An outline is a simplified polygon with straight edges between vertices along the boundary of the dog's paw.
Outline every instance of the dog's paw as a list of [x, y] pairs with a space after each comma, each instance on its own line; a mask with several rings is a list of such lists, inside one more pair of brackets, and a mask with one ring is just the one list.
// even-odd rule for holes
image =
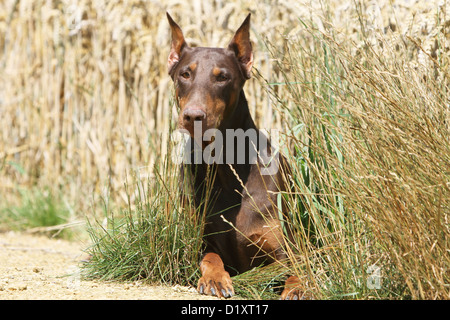
[[291, 276], [286, 280], [285, 285], [285, 287], [281, 295], [280, 300], [309, 300], [313, 298], [308, 294], [306, 294], [303, 286], [299, 278], [295, 276]]
[[295, 288], [291, 289], [287, 289], [285, 288], [282, 293], [280, 299], [281, 300], [304, 300], [303, 292], [299, 289]]
[[200, 294], [212, 295], [214, 296], [228, 298], [232, 297], [234, 295], [234, 291], [231, 279], [228, 272], [224, 271], [217, 271], [219, 272], [210, 273], [206, 274], [200, 278], [198, 284], [197, 289]]

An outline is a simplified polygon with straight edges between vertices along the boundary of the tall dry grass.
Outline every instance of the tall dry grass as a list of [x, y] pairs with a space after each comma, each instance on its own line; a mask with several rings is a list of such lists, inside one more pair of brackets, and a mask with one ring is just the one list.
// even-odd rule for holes
[[[17, 198], [17, 187], [28, 188], [33, 185], [62, 189], [70, 202], [85, 207], [91, 194], [113, 195], [117, 203], [126, 204], [126, 197], [123, 186], [126, 174], [133, 170], [146, 171], [152, 178], [152, 165], [166, 153], [171, 110], [171, 83], [166, 71], [166, 61], [169, 45], [169, 30], [164, 14], [167, 9], [182, 26], [188, 40], [193, 45], [225, 46], [237, 27], [248, 12], [252, 12], [252, 36], [255, 46], [255, 68], [266, 78], [277, 81], [281, 73], [263, 43], [267, 40], [279, 46], [283, 46], [283, 37], [295, 33], [301, 26], [298, 19], [312, 19], [323, 29], [323, 12], [333, 12], [332, 20], [340, 32], [360, 43], [358, 20], [352, 1], [280, 1], [276, 2], [244, 0], [227, 2], [217, 0], [212, 2], [146, 1], [139, 0], [123, 1], [29, 1], [8, 0], [0, 2], [0, 125], [2, 129], [0, 137], [0, 192], [7, 199]], [[435, 30], [434, 11], [437, 1], [416, 1], [411, 8], [400, 0], [393, 9], [388, 1], [369, 1], [360, 6], [370, 12], [364, 17], [368, 22], [368, 28], [383, 28], [396, 23], [398, 30], [427, 42], [432, 41]], [[251, 111], [262, 128], [280, 127], [282, 121], [264, 87], [253, 79], [245, 85]]]
[[[450, 299], [450, 222], [450, 150], [449, 135], [450, 131], [449, 20], [446, 14], [446, 6], [434, 8], [435, 22], [438, 27], [430, 44], [406, 34], [395, 33], [396, 25], [392, 24], [385, 30], [369, 30], [364, 8], [357, 5], [354, 10], [360, 18], [359, 35], [364, 40], [360, 43], [341, 34], [331, 22], [323, 28], [311, 21], [301, 21], [302, 29], [298, 34], [287, 39], [282, 49], [274, 44], [270, 47], [283, 75], [283, 82], [268, 83], [286, 116], [287, 128], [292, 143], [288, 151], [294, 171], [294, 193], [288, 197], [297, 237], [292, 245], [301, 255], [298, 273], [305, 281], [307, 289], [321, 297], [389, 297], [423, 299]], [[373, 272], [379, 270], [383, 285], [372, 291]], [[286, 90], [281, 96], [276, 90], [282, 86]], [[309, 45], [305, 45], [305, 38], [311, 39]], [[290, 256], [296, 260], [295, 249]]]

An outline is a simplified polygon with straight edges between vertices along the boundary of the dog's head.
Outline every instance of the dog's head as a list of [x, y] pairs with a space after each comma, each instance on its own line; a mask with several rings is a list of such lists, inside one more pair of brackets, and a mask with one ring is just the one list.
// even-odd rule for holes
[[226, 48], [189, 47], [185, 40], [181, 29], [167, 12], [168, 18], [172, 33], [172, 41], [171, 48], [168, 58], [168, 71], [175, 84], [175, 92], [177, 105], [179, 109], [178, 125], [180, 129], [186, 129], [192, 137], [194, 133], [194, 122], [201, 121], [203, 134], [207, 129], [218, 128], [225, 121], [229, 120], [238, 102], [240, 92], [246, 80], [250, 78], [253, 61], [252, 47], [249, 36], [250, 22], [250, 13], [236, 32], [232, 40]]

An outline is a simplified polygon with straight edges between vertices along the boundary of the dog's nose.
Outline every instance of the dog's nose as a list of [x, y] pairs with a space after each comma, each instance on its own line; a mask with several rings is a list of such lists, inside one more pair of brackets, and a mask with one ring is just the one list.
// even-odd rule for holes
[[194, 123], [194, 121], [203, 121], [206, 117], [206, 113], [203, 111], [199, 109], [185, 109], [183, 113], [183, 121], [185, 126], [192, 126]]

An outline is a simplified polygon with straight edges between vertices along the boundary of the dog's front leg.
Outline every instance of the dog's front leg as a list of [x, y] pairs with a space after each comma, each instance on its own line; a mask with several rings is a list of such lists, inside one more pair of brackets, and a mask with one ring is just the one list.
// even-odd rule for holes
[[205, 254], [200, 264], [200, 268], [202, 276], [199, 280], [197, 289], [199, 293], [204, 294], [214, 295], [218, 297], [223, 297], [227, 298], [234, 295], [234, 290], [232, 286], [232, 282], [229, 273], [225, 271], [223, 262], [219, 255], [215, 253], [209, 253]]

